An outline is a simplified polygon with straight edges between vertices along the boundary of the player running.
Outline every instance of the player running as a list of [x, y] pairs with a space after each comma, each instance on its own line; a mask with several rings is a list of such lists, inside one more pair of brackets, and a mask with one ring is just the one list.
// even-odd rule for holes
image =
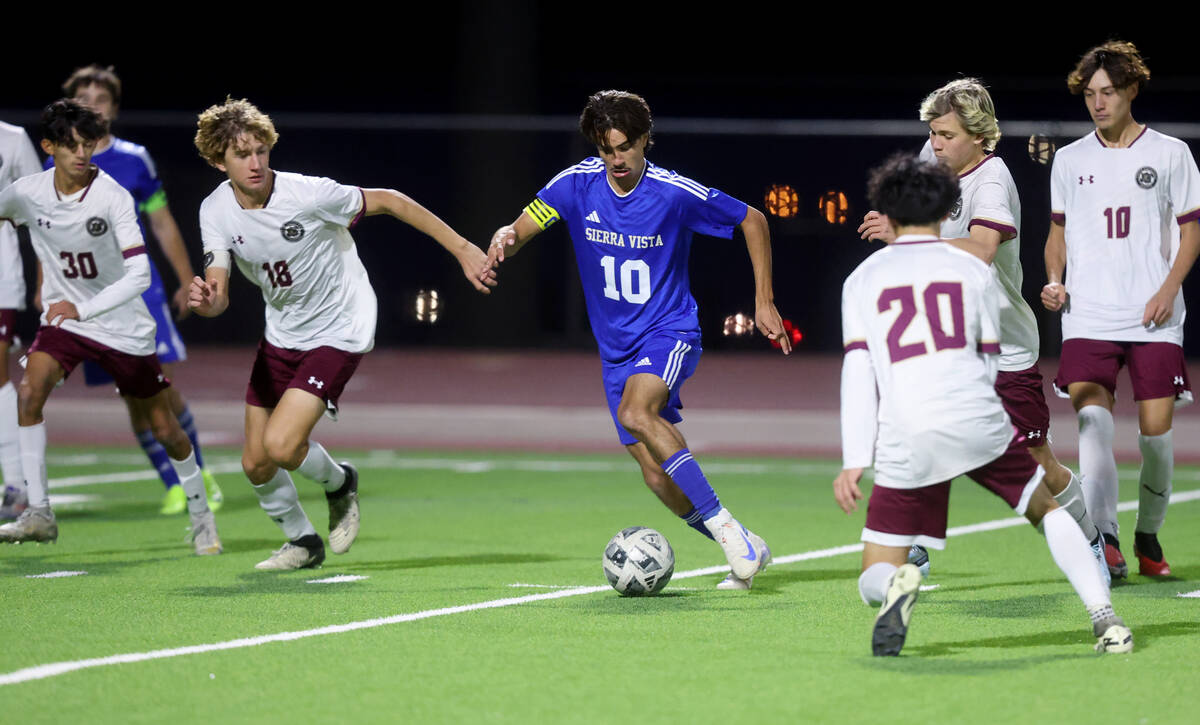
[[56, 541], [59, 528], [48, 501], [45, 457], [46, 441], [43, 407], [53, 388], [83, 360], [94, 360], [112, 376], [121, 392], [144, 419], [166, 451], [185, 492], [196, 554], [221, 554], [222, 547], [190, 441], [172, 413], [167, 392], [170, 386], [155, 355], [155, 324], [140, 296], [150, 283], [149, 263], [130, 194], [106, 173], [89, 162], [95, 146], [108, 132], [102, 116], [65, 98], [47, 107], [42, 115], [42, 149], [54, 158], [54, 168], [18, 180], [0, 193], [0, 216], [29, 227], [34, 251], [43, 270], [41, 327], [30, 349], [18, 396], [21, 463], [28, 490], [28, 507], [16, 521], [0, 527], [0, 542]]
[[271, 170], [270, 153], [278, 138], [272, 120], [247, 101], [228, 99], [200, 114], [195, 144], [204, 160], [229, 176], [201, 205], [200, 222], [205, 254], [205, 279], [193, 278], [188, 303], [200, 316], [215, 317], [228, 308], [229, 269], [233, 258], [246, 278], [262, 289], [267, 324], [246, 392], [243, 468], [264, 511], [280, 526], [289, 541], [255, 568], [262, 570], [286, 570], [319, 566], [325, 558], [324, 545], [301, 506], [289, 471], [296, 471], [324, 488], [329, 508], [329, 548], [337, 555], [348, 551], [359, 532], [358, 473], [349, 462], [336, 463], [310, 434], [324, 412], [336, 418], [338, 398], [363, 356], [373, 346], [376, 321], [376, 297], [348, 229], [364, 215], [388, 214], [431, 236], [458, 259], [466, 276], [481, 293], [495, 283], [483, 252], [413, 200], [395, 190], [347, 187], [331, 180]]
[[719, 589], [750, 589], [753, 578], [770, 560], [770, 551], [763, 539], [744, 528], [722, 505], [674, 423], [681, 421], [680, 388], [695, 370], [702, 351], [696, 303], [688, 286], [688, 260], [693, 232], [731, 239], [735, 226], [743, 231], [754, 269], [757, 328], [789, 353], [790, 343], [773, 302], [769, 229], [761, 212], [732, 197], [650, 163], [644, 156], [653, 143], [651, 110], [640, 96], [610, 89], [590, 96], [580, 118], [580, 130], [587, 141], [596, 145], [599, 156], [588, 158], [553, 177], [512, 224], [497, 229], [489, 248], [489, 263], [497, 265], [555, 222], [565, 221], [574, 246], [591, 326], [601, 354], [605, 390], [618, 437], [640, 466], [646, 483], [659, 499], [693, 528], [720, 543], [732, 570]]
[[[9, 355], [16, 341], [17, 312], [25, 308], [26, 292], [22, 263], [15, 226], [0, 222], [0, 473], [4, 484], [0, 506], [0, 521], [15, 519], [26, 509], [28, 497], [21, 466], [18, 438], [17, 393], [9, 377]], [[25, 131], [20, 127], [0, 122], [0, 191], [22, 177], [42, 170], [35, 151]]]
[[[187, 303], [187, 285], [194, 275], [189, 256], [178, 226], [168, 206], [165, 191], [152, 160], [144, 147], [111, 135], [111, 125], [117, 117], [122, 97], [122, 83], [112, 68], [90, 65], [75, 70], [61, 86], [65, 95], [97, 112], [109, 126], [109, 131], [98, 143], [91, 161], [116, 180], [134, 197], [140, 226], [143, 214], [180, 284], [174, 295], [168, 300], [163, 281], [151, 257], [146, 256], [150, 266], [151, 284], [142, 296], [156, 323], [156, 353], [168, 378], [173, 378], [175, 365], [186, 360], [186, 349], [174, 323], [170, 307], [174, 307], [180, 320], [190, 313]], [[135, 436], [166, 488], [160, 513], [170, 515], [182, 513], [186, 508], [184, 492], [163, 448], [153, 436], [148, 421], [128, 396], [123, 396], [129, 411], [131, 425]], [[218, 510], [224, 498], [215, 479], [205, 466], [194, 418], [180, 391], [173, 385], [167, 393], [172, 410], [189, 437], [204, 479], [211, 509]], [[89, 386], [110, 385], [113, 380], [98, 364], [84, 361], [84, 380]], [[48, 169], [54, 162], [52, 157], [45, 162]]]
[[875, 479], [862, 536], [864, 547], [859, 592], [867, 604], [882, 604], [874, 625], [872, 648], [875, 655], [897, 655], [904, 643], [922, 577], [916, 565], [906, 562], [912, 544], [941, 549], [945, 546], [950, 480], [964, 473], [997, 495], [1044, 532], [1050, 553], [1088, 609], [1099, 651], [1131, 652], [1132, 635], [1112, 609], [1109, 591], [1081, 529], [1043, 484], [1045, 471], [1028, 453], [994, 389], [1000, 353], [1000, 292], [993, 273], [980, 259], [938, 239], [939, 222], [952, 212], [960, 193], [958, 181], [946, 165], [922, 162], [914, 155], [897, 155], [871, 174], [868, 192], [873, 207], [889, 218], [895, 242], [867, 258], [845, 281], [841, 300], [845, 354], [841, 386], [841, 417], [844, 469], [832, 483], [836, 502], [847, 514], [857, 509], [863, 469], [874, 464]]
[[[1020, 260], [1020, 201], [1014, 181], [1002, 158], [994, 153], [1001, 134], [991, 96], [979, 80], [970, 78], [954, 80], [925, 97], [920, 109], [920, 119], [930, 125], [929, 139], [921, 153], [922, 160], [939, 160], [959, 177], [960, 197], [939, 227], [941, 239], [978, 257], [994, 269], [1000, 292], [1000, 354], [995, 389], [1009, 416], [1022, 436], [1022, 444], [1045, 470], [1045, 483], [1060, 505], [1069, 511], [1088, 539], [1105, 576], [1103, 541], [1086, 508], [1079, 479], [1056, 459], [1049, 445], [1049, 411], [1046, 403], [1042, 376], [1037, 366], [1040, 344], [1036, 318], [1022, 295], [1023, 272]], [[870, 211], [859, 228], [862, 238], [895, 241], [886, 218], [877, 211]], [[917, 544], [909, 560], [929, 562], [927, 552]]]
[[1135, 122], [1130, 106], [1151, 74], [1132, 43], [1112, 41], [1088, 50], [1066, 80], [1071, 93], [1083, 96], [1097, 130], [1058, 151], [1051, 172], [1051, 222], [1045, 249], [1047, 279], [1040, 298], [1047, 309], [1062, 312], [1062, 354], [1054, 388], [1076, 408], [1080, 432], [1080, 466], [1087, 506], [1103, 535], [1108, 566], [1113, 578], [1127, 577], [1128, 568], [1120, 549], [1117, 517], [1118, 479], [1112, 445], [1114, 426], [1112, 412], [1118, 369], [1127, 364], [1138, 412], [1139, 446], [1142, 456], [1134, 549], [1142, 576], [1165, 576], [1171, 573], [1158, 539], [1171, 493], [1174, 461], [1172, 430], [1174, 408], [1193, 401], [1182, 345], [1185, 309], [1181, 285], [1200, 252], [1200, 174], [1187, 144]]

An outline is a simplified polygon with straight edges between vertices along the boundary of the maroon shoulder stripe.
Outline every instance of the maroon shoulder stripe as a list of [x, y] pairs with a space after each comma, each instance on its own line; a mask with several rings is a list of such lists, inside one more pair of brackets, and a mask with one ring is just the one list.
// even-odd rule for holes
[[1007, 241], [1017, 236], [1017, 229], [1013, 226], [994, 221], [984, 219], [974, 218], [969, 222], [968, 229], [977, 225], [997, 231], [1003, 236], [1003, 241]]
[[979, 352], [991, 354], [1000, 354], [1000, 342], [980, 342], [976, 345]]
[[868, 350], [868, 345], [866, 341], [861, 340], [857, 340], [849, 343], [844, 346], [844, 352], [846, 353], [857, 349]]
[[146, 254], [146, 245], [142, 245], [122, 250], [122, 256], [126, 259], [142, 254]]
[[352, 228], [362, 219], [365, 214], [365, 209], [366, 205], [365, 198], [365, 192], [361, 187], [359, 188], [361, 199], [361, 206], [359, 211], [347, 227]]
[[1178, 217], [1177, 218], [1177, 223], [1181, 226], [1189, 222], [1200, 219], [1200, 207], [1194, 210]]
[[1052, 222], [1061, 225], [1065, 225], [1065, 213], [1052, 212], [1050, 216]]

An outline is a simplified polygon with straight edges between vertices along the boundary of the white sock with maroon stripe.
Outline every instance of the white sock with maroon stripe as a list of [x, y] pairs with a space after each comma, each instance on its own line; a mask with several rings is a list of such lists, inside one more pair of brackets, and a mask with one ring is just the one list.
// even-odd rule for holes
[[1139, 435], [1139, 446], [1143, 460], [1140, 476], [1138, 517], [1135, 532], [1156, 534], [1161, 529], [1171, 494], [1174, 462], [1173, 449], [1173, 431], [1156, 436]]
[[1116, 510], [1118, 499], [1118, 482], [1116, 465], [1113, 452], [1114, 422], [1111, 412], [1103, 406], [1084, 406], [1078, 413], [1080, 436], [1079, 451], [1080, 471], [1087, 511], [1100, 532], [1114, 536], [1118, 535]]
[[196, 514], [203, 513], [209, 509], [207, 502], [205, 486], [200, 470], [196, 462], [194, 449], [185, 460], [169, 459], [172, 467], [177, 475], [186, 495], [189, 513]]
[[1060, 507], [1047, 514], [1042, 520], [1046, 541], [1055, 562], [1064, 573], [1086, 607], [1090, 609], [1096, 606], [1110, 603], [1110, 595], [1094, 556], [1083, 533], [1068, 511]]
[[296, 471], [305, 477], [317, 483], [328, 492], [337, 491], [345, 483], [345, 473], [341, 466], [336, 463], [320, 443], [310, 440], [308, 452], [305, 458]]
[[865, 603], [872, 606], [880, 605], [885, 599], [893, 576], [898, 569], [895, 565], [889, 563], [877, 562], [863, 571], [858, 580], [860, 595]]
[[[17, 409], [17, 395], [13, 385], [10, 381], [0, 387], [0, 473], [6, 486], [10, 486], [19, 491], [26, 489], [20, 456]], [[0, 358], [0, 364], [6, 364], [6, 360]]]
[[28, 488], [28, 506], [33, 507], [48, 507], [47, 477], [45, 461], [45, 455], [47, 436], [44, 422], [29, 426], [19, 426], [18, 433], [23, 475]]
[[298, 493], [288, 472], [280, 467], [271, 480], [261, 485], [253, 485], [254, 493], [258, 496], [261, 507], [280, 527], [290, 542], [306, 535], [316, 535], [315, 529], [303, 510], [299, 501]]

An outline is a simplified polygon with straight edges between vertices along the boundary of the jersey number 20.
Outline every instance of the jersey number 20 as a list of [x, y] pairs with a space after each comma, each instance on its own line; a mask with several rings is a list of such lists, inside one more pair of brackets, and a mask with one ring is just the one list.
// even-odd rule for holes
[[[931, 282], [923, 291], [924, 312], [931, 332], [933, 346], [936, 351], [966, 347], [962, 285], [957, 282]], [[895, 302], [900, 304], [900, 310], [887, 335], [889, 353], [892, 363], [926, 354], [928, 350], [924, 341], [902, 344], [900, 340], [917, 314], [915, 295], [913, 286], [904, 286], [884, 289], [878, 299], [877, 306], [880, 313], [890, 310]], [[947, 300], [951, 319], [950, 332], [945, 331], [943, 324], [940, 302], [943, 297]]]
[[650, 298], [651, 292], [649, 264], [640, 259], [627, 259], [620, 266], [620, 285], [617, 284], [616, 263], [614, 256], [603, 256], [600, 261], [604, 272], [605, 280], [604, 295], [608, 298], [616, 300], [624, 299], [628, 302], [636, 304], [643, 304]]

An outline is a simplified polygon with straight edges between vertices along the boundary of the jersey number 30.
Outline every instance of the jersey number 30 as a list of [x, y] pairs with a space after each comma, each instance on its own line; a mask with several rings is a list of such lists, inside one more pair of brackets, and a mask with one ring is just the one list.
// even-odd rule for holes
[[[932, 282], [923, 291], [924, 312], [931, 334], [933, 347], [937, 351], [966, 347], [962, 285], [957, 282]], [[880, 313], [890, 310], [895, 302], [900, 304], [900, 310], [887, 335], [889, 354], [893, 364], [928, 352], [925, 341], [902, 344], [901, 338], [918, 313], [913, 286], [903, 286], [884, 289], [878, 299], [877, 306]], [[951, 321], [949, 333], [943, 326], [941, 299], [947, 300]]]
[[617, 300], [624, 299], [628, 302], [636, 304], [645, 304], [651, 296], [650, 267], [646, 262], [640, 259], [627, 259], [620, 266], [620, 285], [617, 284], [616, 263], [614, 256], [603, 256], [600, 261], [604, 272], [605, 281], [604, 294], [607, 298]]

